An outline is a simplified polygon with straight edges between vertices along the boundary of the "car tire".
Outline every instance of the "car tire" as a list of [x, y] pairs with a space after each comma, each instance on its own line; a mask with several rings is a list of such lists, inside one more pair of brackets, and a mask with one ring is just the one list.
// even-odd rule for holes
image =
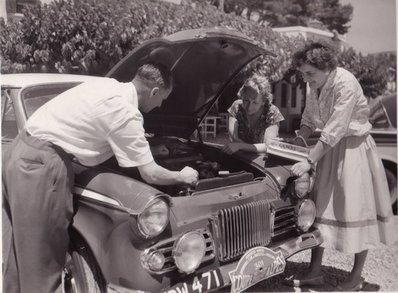
[[397, 180], [396, 176], [391, 170], [387, 169], [385, 169], [388, 185], [390, 193], [390, 198], [393, 211], [394, 215], [397, 215], [398, 202], [397, 199]]
[[62, 293], [106, 293], [106, 288], [105, 283], [99, 268], [91, 252], [85, 243], [81, 239], [77, 240], [75, 239], [71, 246], [66, 258], [66, 263], [62, 275]]

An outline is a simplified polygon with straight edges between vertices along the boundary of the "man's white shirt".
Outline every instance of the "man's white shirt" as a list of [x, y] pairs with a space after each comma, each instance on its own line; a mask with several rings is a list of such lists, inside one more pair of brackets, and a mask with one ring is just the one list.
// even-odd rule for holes
[[53, 143], [61, 147], [67, 152], [75, 156], [80, 163], [89, 166], [98, 165], [115, 155], [120, 167], [133, 167], [150, 163], [153, 159], [148, 142], [145, 137], [145, 131], [143, 127], [143, 117], [138, 108], [138, 102], [137, 93], [133, 83], [122, 83], [110, 78], [102, 78], [98, 80], [85, 82], [57, 96], [41, 107], [28, 119], [25, 129], [33, 136]]

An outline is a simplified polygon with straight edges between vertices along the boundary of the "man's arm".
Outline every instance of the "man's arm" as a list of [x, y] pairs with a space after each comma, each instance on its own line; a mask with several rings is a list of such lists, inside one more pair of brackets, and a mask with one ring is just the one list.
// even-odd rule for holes
[[198, 172], [190, 167], [185, 167], [180, 171], [171, 171], [160, 166], [154, 161], [153, 161], [145, 165], [139, 166], [138, 165], [138, 169], [142, 178], [149, 184], [161, 185], [184, 184], [188, 184], [190, 185], [195, 183], [198, 179]]

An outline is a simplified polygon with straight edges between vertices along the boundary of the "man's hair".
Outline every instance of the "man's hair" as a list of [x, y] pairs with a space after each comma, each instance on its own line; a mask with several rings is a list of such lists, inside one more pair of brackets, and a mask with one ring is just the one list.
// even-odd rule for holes
[[167, 88], [171, 87], [173, 82], [171, 73], [169, 69], [165, 66], [161, 64], [156, 64], [148, 63], [139, 67], [137, 71], [136, 76], [146, 84], [149, 85], [156, 85], [160, 87]]
[[257, 73], [254, 73], [253, 75], [248, 78], [240, 89], [238, 93], [238, 98], [243, 98], [247, 92], [251, 90], [254, 91], [258, 94], [260, 94], [266, 104], [271, 104], [273, 99], [271, 86], [267, 78]]
[[304, 64], [308, 64], [320, 70], [326, 70], [324, 69], [333, 70], [336, 68], [338, 63], [337, 58], [337, 54], [336, 49], [331, 46], [330, 44], [318, 42], [311, 42], [306, 44], [306, 46], [301, 50], [296, 52], [293, 56], [293, 65], [296, 69]]

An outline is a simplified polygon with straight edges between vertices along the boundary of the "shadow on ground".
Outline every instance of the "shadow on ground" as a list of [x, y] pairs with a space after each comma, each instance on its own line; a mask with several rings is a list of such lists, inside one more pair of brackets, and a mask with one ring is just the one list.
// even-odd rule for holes
[[[308, 263], [299, 263], [287, 261], [285, 272], [272, 278], [263, 281], [246, 290], [245, 292], [327, 292], [336, 291], [336, 286], [344, 281], [344, 280], [348, 275], [349, 272], [332, 267], [328, 266], [323, 266], [322, 271], [324, 275], [324, 279], [325, 281], [324, 285], [315, 287], [307, 287], [295, 288], [284, 285], [283, 283], [283, 279], [294, 274], [299, 275], [307, 271]], [[372, 292], [380, 290], [380, 286], [376, 284], [368, 283], [365, 279], [364, 285], [362, 291], [372, 291]], [[220, 292], [230, 292], [230, 286], [219, 291]]]

